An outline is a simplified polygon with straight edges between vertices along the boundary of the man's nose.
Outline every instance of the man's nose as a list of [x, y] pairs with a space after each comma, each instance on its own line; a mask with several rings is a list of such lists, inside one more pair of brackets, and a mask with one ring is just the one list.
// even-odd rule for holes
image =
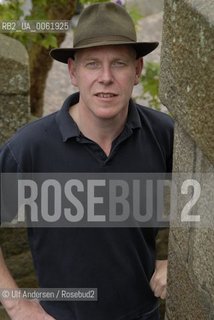
[[110, 65], [106, 65], [101, 68], [99, 78], [99, 82], [106, 85], [112, 84], [114, 80], [113, 75], [112, 70]]

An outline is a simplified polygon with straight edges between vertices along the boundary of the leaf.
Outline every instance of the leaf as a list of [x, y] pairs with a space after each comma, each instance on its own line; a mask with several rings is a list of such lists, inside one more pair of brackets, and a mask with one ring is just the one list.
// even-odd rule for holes
[[52, 48], [57, 47], [57, 41], [56, 36], [55, 36], [52, 34], [48, 34], [45, 38], [41, 40], [40, 44], [44, 47], [48, 49]]
[[143, 97], [143, 98], [147, 100], [151, 106], [157, 108], [155, 109], [160, 109], [160, 101], [158, 96], [159, 84], [159, 79], [160, 65], [156, 63], [152, 62], [147, 62], [145, 65], [144, 72], [142, 76], [141, 77], [141, 82], [144, 90]]
[[143, 18], [143, 16], [136, 7], [132, 7], [129, 11], [129, 15], [130, 15], [135, 24], [137, 24], [139, 20]]

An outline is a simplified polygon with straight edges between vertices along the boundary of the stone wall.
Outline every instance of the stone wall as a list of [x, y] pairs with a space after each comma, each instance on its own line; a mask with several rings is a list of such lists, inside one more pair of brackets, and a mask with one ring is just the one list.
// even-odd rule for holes
[[[175, 121], [175, 141], [173, 171], [181, 172], [197, 173], [202, 187], [208, 187], [212, 192], [204, 194], [203, 204], [195, 207], [194, 214], [206, 215], [206, 220], [210, 221], [210, 225], [191, 227], [170, 228], [169, 249], [168, 296], [166, 306], [166, 320], [209, 320], [214, 319], [214, 252], [213, 248], [214, 238], [213, 222], [214, 218], [213, 211], [213, 178], [214, 150], [214, 128], [213, 124], [214, 114], [213, 106], [214, 101], [214, 0], [165, 0], [163, 33], [161, 59], [160, 94], [162, 103], [167, 106]], [[210, 179], [204, 183], [203, 178], [203, 172], [209, 173]], [[179, 211], [176, 218], [180, 217]]]
[[163, 6], [164, 0], [126, 0], [125, 2], [127, 7], [129, 10], [133, 8], [137, 9], [144, 17], [154, 14], [158, 13], [163, 10]]
[[0, 145], [7, 139], [20, 127], [29, 121], [29, 81], [28, 58], [26, 50], [21, 43], [9, 37], [0, 34], [0, 103]]
[[[21, 43], [9, 37], [0, 34], [0, 145], [10, 138], [16, 130], [28, 122], [31, 118], [29, 104], [29, 84], [28, 55], [25, 49]], [[0, 230], [0, 242], [9, 268], [18, 283], [23, 287], [35, 287], [35, 277], [33, 271], [32, 262], [27, 241], [26, 231], [20, 228], [16, 229], [4, 229]], [[0, 303], [0, 319], [5, 320], [9, 319]]]

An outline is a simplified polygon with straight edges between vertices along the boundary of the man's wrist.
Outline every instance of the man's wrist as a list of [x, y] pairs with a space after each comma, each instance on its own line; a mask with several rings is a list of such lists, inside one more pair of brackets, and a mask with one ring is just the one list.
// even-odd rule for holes
[[17, 299], [13, 298], [15, 299], [5, 299], [1, 301], [2, 304], [9, 316], [12, 317], [18, 313], [22, 307], [22, 306], [24, 303], [24, 299]]

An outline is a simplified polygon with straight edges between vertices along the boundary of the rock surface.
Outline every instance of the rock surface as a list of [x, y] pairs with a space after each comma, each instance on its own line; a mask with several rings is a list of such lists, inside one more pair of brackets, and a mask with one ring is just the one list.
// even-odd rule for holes
[[176, 216], [176, 227], [171, 225], [169, 247], [168, 297], [167, 302], [167, 320], [187, 319], [192, 320], [209, 320], [214, 319], [214, 275], [213, 271], [214, 259], [213, 243], [214, 239], [213, 195], [214, 185], [214, 175], [213, 171], [214, 157], [213, 94], [214, 72], [214, 4], [212, 0], [203, 1], [197, 0], [193, 1], [189, 0], [178, 1], [174, 0], [165, 0], [161, 64], [160, 91], [161, 101], [167, 106], [175, 120], [175, 135], [173, 168], [175, 172], [187, 172], [200, 183], [200, 196], [196, 204], [188, 214], [200, 215], [200, 223], [186, 224], [181, 224], [181, 213], [183, 209], [184, 195], [178, 194], [178, 210]]
[[0, 109], [0, 145], [13, 134], [15, 130], [29, 121], [29, 99], [28, 95], [29, 89], [29, 81], [28, 58], [27, 51], [21, 43], [9, 37], [0, 34], [0, 68], [1, 72], [0, 83], [0, 98], [1, 102]]

